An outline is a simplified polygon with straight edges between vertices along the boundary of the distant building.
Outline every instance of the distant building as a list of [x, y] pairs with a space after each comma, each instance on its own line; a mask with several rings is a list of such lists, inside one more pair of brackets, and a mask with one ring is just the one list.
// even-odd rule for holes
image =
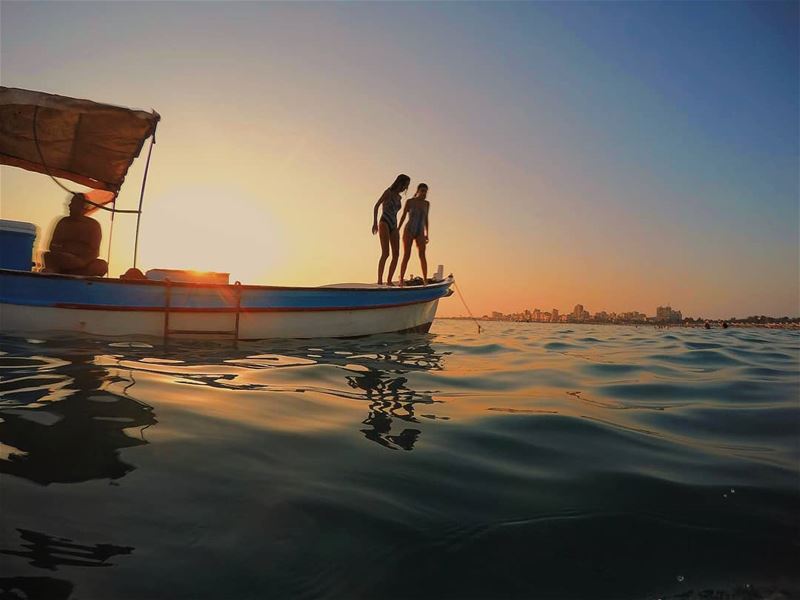
[[559, 312], [556, 308], [553, 308], [551, 314], [551, 322], [559, 322], [560, 319]]
[[503, 318], [503, 313], [497, 311], [493, 311], [492, 314], [492, 319], [494, 319], [499, 320]]
[[616, 320], [626, 322], [644, 322], [648, 319], [645, 314], [637, 311], [631, 311], [618, 314]]
[[658, 322], [678, 322], [682, 321], [682, 315], [681, 311], [673, 310], [671, 306], [667, 305], [668, 306], [661, 306], [657, 307], [655, 320]]
[[532, 320], [536, 322], [540, 322], [541, 320], [541, 310], [537, 308], [535, 308], [532, 314]]
[[582, 316], [584, 312], [584, 306], [581, 304], [576, 304], [574, 308], [572, 313], [572, 317], [576, 320], [581, 320]]

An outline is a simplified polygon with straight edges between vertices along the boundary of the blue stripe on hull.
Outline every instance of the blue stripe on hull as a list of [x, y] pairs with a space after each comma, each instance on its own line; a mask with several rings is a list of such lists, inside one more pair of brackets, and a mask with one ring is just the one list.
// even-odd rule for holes
[[[167, 285], [161, 282], [124, 281], [98, 278], [85, 278], [45, 275], [31, 272], [0, 270], [0, 303], [34, 306], [53, 306], [91, 308], [158, 310], [165, 308]], [[263, 286], [241, 286], [241, 310], [327, 310], [387, 307], [434, 300], [449, 295], [450, 281], [422, 287], [392, 288], [294, 288]], [[170, 310], [236, 310], [236, 286], [189, 284], [170, 284]]]

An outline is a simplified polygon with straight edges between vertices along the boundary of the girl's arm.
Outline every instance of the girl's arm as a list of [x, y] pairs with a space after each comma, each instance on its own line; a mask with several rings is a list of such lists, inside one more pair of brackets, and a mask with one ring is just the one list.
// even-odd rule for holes
[[378, 229], [377, 223], [377, 219], [378, 207], [382, 205], [386, 197], [388, 190], [386, 190], [374, 205], [373, 214], [373, 222], [372, 231], [373, 235], [377, 233]]
[[408, 212], [408, 202], [406, 202], [400, 221], [398, 225], [398, 230], [402, 229], [402, 226], [404, 222]]
[[429, 235], [430, 237], [429, 228], [429, 211], [430, 205], [429, 203], [426, 207], [425, 214], [425, 224], [426, 238], [426, 242], [429, 241]]

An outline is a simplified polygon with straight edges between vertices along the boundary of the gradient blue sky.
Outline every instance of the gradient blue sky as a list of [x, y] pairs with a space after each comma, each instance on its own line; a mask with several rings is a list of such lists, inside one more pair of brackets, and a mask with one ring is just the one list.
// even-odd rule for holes
[[[592, 311], [653, 310], [667, 301], [687, 314], [715, 317], [800, 313], [799, 120], [798, 2], [363, 3], [3, 2], [0, 8], [0, 63], [2, 84], [157, 110], [162, 114], [142, 229], [141, 266], [229, 270], [242, 281], [309, 284], [372, 279], [378, 248], [369, 232], [371, 204], [399, 171], [431, 184], [431, 262], [455, 273], [475, 312], [532, 308], [569, 310], [579, 301]], [[44, 177], [2, 167], [2, 218], [33, 220], [44, 228], [62, 207], [63, 193]], [[112, 273], [129, 267], [130, 225], [116, 224]], [[134, 168], [120, 200], [135, 204], [141, 167]], [[441, 314], [463, 314], [455, 300], [442, 305]]]

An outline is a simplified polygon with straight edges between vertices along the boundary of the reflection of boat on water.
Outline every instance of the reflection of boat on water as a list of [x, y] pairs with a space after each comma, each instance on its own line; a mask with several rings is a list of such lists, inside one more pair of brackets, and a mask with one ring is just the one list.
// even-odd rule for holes
[[[416, 412], [420, 405], [430, 405], [434, 403], [432, 395], [409, 388], [406, 375], [409, 370], [441, 370], [440, 362], [441, 356], [433, 351], [429, 344], [419, 344], [411, 347], [399, 354], [400, 362], [406, 368], [389, 371], [382, 369], [369, 368], [364, 372], [348, 375], [346, 379], [351, 388], [362, 390], [369, 403], [369, 414], [362, 423], [370, 428], [360, 430], [366, 438], [388, 448], [408, 450], [412, 450], [422, 432], [417, 426], [420, 422]], [[394, 421], [411, 424], [397, 433], [393, 433]]]
[[32, 600], [40, 598], [50, 600], [70, 600], [75, 585], [66, 580], [50, 577], [0, 577], [0, 598], [23, 598]]
[[[19, 549], [0, 547], [0, 555], [4, 555], [4, 561], [9, 562], [13, 559], [24, 559], [32, 566], [50, 571], [56, 571], [60, 568], [107, 568], [115, 565], [116, 557], [132, 554], [135, 548], [106, 543], [85, 544], [68, 538], [52, 536], [41, 532], [18, 528], [17, 531], [21, 539]], [[0, 599], [29, 599], [66, 600], [72, 596], [74, 585], [68, 580], [50, 577], [32, 577], [19, 576], [15, 577], [0, 577]], [[3, 541], [9, 544], [11, 538]]]
[[434, 402], [430, 395], [416, 393], [406, 387], [407, 378], [403, 376], [386, 376], [379, 372], [371, 371], [366, 373], [347, 377], [348, 383], [353, 387], [365, 390], [367, 399], [370, 401], [368, 417], [361, 423], [371, 428], [360, 430], [366, 438], [388, 448], [400, 448], [411, 451], [422, 432], [416, 427], [404, 428], [399, 434], [392, 434], [392, 426], [395, 419], [409, 423], [420, 423], [415, 414], [415, 404], [422, 403], [430, 404]]
[[[314, 385], [312, 377], [305, 386], [242, 382], [232, 375], [193, 373], [174, 373], [182, 378], [220, 389], [274, 392], [319, 393], [368, 403], [368, 414], [361, 424], [369, 427], [360, 429], [364, 437], [387, 448], [412, 450], [422, 431], [420, 419], [447, 418], [418, 413], [421, 406], [431, 407], [435, 402], [432, 391], [416, 390], [409, 382], [409, 373], [441, 370], [445, 354], [434, 349], [428, 336], [382, 336], [356, 340], [325, 340], [324, 347], [312, 346], [293, 340], [285, 340], [271, 344], [269, 356], [254, 352], [258, 346], [232, 351], [227, 347], [219, 351], [209, 350], [208, 346], [172, 345], [166, 349], [162, 357], [180, 359], [180, 367], [203, 365], [214, 365], [220, 362], [250, 369], [277, 369], [307, 367], [311, 364], [332, 365], [342, 369], [345, 387], [326, 387]], [[398, 422], [409, 426], [397, 431], [395, 426]]]
[[127, 555], [133, 552], [133, 547], [115, 545], [106, 543], [89, 545], [77, 543], [70, 539], [51, 536], [40, 532], [22, 529], [17, 530], [23, 541], [23, 550], [0, 549], [1, 554], [29, 559], [31, 565], [45, 569], [54, 570], [59, 566], [80, 567], [108, 567], [113, 565], [110, 559], [118, 555]]
[[[400, 288], [372, 285], [340, 285], [317, 287], [284, 287], [200, 282], [183, 273], [182, 280], [119, 279], [38, 273], [18, 266], [30, 262], [30, 248], [4, 252], [0, 262], [0, 329], [6, 333], [55, 331], [103, 335], [134, 335], [248, 339], [338, 337], [360, 336], [388, 332], [427, 332], [435, 316], [439, 299], [451, 295], [452, 276], [426, 285]], [[153, 142], [159, 114], [145, 112], [24, 90], [0, 87], [0, 115], [4, 127], [0, 142], [0, 163], [67, 179], [117, 194], [129, 169], [148, 138]], [[8, 231], [0, 231], [0, 237], [18, 239], [26, 224], [12, 221]], [[141, 214], [141, 199], [138, 210], [124, 211], [103, 205], [95, 205], [107, 211]]]
[[[344, 339], [304, 342], [297, 340], [275, 340], [267, 348], [263, 344], [243, 343], [235, 350], [225, 343], [178, 342], [158, 348], [136, 342], [105, 342], [99, 339], [61, 338], [48, 342], [45, 357], [41, 346], [14, 338], [3, 338], [2, 374], [0, 406], [0, 440], [6, 453], [0, 456], [0, 473], [17, 476], [43, 485], [122, 478], [136, 468], [121, 451], [146, 444], [146, 429], [157, 422], [153, 407], [130, 395], [137, 391], [134, 382], [152, 375], [187, 385], [207, 387], [215, 401], [228, 404], [226, 410], [236, 413], [236, 391], [273, 393], [283, 403], [287, 393], [337, 397], [364, 406], [361, 417], [352, 422], [359, 435], [386, 448], [412, 450], [425, 431], [425, 420], [448, 417], [434, 416], [435, 392], [414, 384], [414, 374], [441, 370], [445, 354], [435, 349], [428, 335], [391, 335], [348, 340]], [[308, 368], [315, 365], [336, 367], [339, 376], [316, 378]], [[296, 368], [308, 374], [299, 385], [291, 371]], [[274, 368], [288, 375], [273, 376], [265, 372]], [[195, 395], [196, 386], [187, 396]]]
[[0, 473], [18, 476], [41, 484], [81, 482], [96, 479], [119, 479], [136, 468], [120, 459], [120, 449], [147, 444], [143, 435], [129, 435], [128, 430], [147, 427], [157, 422], [151, 407], [139, 401], [107, 391], [105, 386], [109, 379], [108, 371], [94, 363], [95, 356], [64, 353], [65, 363], [38, 373], [32, 356], [17, 367], [4, 369], [3, 398], [0, 402], [0, 442], [9, 448], [5, 457], [0, 457]]

